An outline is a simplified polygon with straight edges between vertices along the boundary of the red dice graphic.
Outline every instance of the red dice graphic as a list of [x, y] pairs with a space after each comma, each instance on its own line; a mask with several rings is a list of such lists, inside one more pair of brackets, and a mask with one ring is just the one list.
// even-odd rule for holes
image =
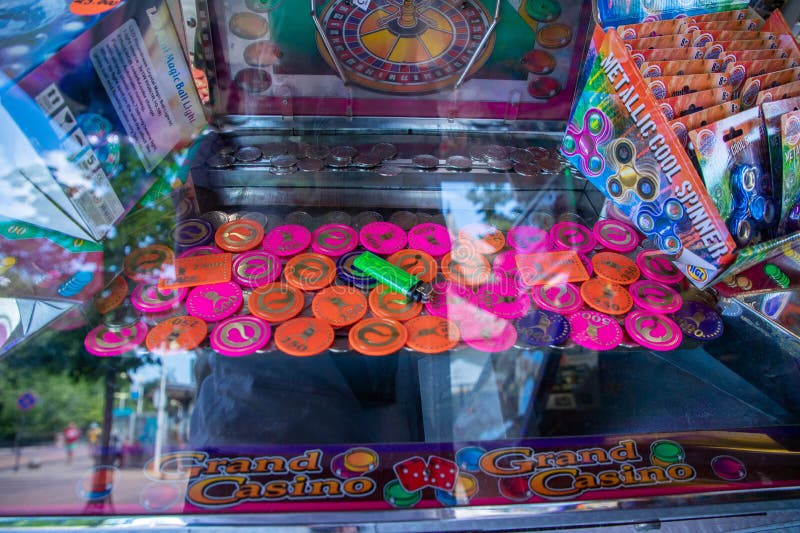
[[459, 470], [459, 468], [455, 462], [435, 456], [430, 456], [428, 461], [429, 485], [447, 491], [452, 491], [455, 485]]
[[409, 492], [414, 492], [426, 487], [429, 483], [429, 474], [427, 465], [423, 458], [419, 457], [413, 457], [402, 462], [395, 464], [394, 469], [397, 477], [403, 489]]

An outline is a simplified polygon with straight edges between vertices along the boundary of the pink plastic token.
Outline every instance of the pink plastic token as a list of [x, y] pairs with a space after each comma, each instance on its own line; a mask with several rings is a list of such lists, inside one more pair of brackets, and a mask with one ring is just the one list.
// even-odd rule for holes
[[130, 351], [141, 345], [145, 340], [148, 330], [147, 326], [141, 321], [130, 327], [124, 328], [118, 331], [110, 331], [105, 325], [101, 325], [91, 330], [87, 335], [84, 342], [86, 350], [93, 355], [100, 357], [107, 357], [118, 356]]
[[139, 284], [134, 290], [130, 298], [132, 304], [134, 308], [143, 313], [163, 313], [176, 308], [184, 298], [188, 291], [184, 288], [173, 290], [166, 290], [160, 289], [155, 285]]
[[313, 232], [312, 237], [312, 250], [317, 253], [328, 256], [334, 257], [338, 257], [355, 249], [359, 243], [359, 238], [357, 233], [351, 227], [339, 224], [328, 224], [320, 227]]
[[647, 348], [657, 351], [669, 351], [678, 348], [682, 342], [683, 338], [682, 332], [677, 323], [667, 317], [640, 310], [634, 310], [627, 315], [625, 321], [625, 329], [634, 341]]
[[265, 251], [249, 251], [240, 255], [233, 261], [232, 268], [232, 278], [243, 287], [248, 288], [255, 288], [273, 282], [280, 276], [281, 270], [281, 260], [277, 256]]
[[672, 284], [680, 282], [684, 276], [678, 268], [670, 261], [666, 255], [659, 251], [655, 250], [650, 250], [639, 253], [636, 259], [636, 263], [644, 277], [656, 281], [663, 283]]
[[267, 322], [259, 318], [251, 316], [236, 316], [227, 319], [218, 324], [213, 330], [210, 336], [210, 343], [213, 349], [223, 355], [233, 357], [247, 356], [265, 347], [271, 338], [271, 327]]
[[531, 295], [535, 304], [541, 309], [548, 311], [555, 312], [562, 315], [569, 315], [578, 311], [583, 307], [584, 301], [577, 286], [569, 283], [554, 285], [544, 285], [534, 286], [531, 290]]
[[586, 270], [588, 275], [591, 277], [594, 272], [594, 267], [592, 263], [590, 258], [586, 255], [580, 252], [578, 255]]
[[311, 232], [305, 227], [298, 225], [283, 225], [274, 228], [265, 237], [263, 243], [263, 249], [268, 252], [281, 257], [288, 257], [296, 255], [306, 250], [311, 243]]
[[469, 346], [479, 351], [491, 353], [501, 352], [511, 348], [517, 341], [517, 332], [512, 323], [507, 320], [483, 313], [477, 313], [458, 323], [464, 342]]
[[550, 235], [553, 241], [555, 248], [561, 250], [575, 250], [582, 253], [589, 253], [596, 247], [596, 240], [592, 231], [584, 226], [573, 222], [566, 221], [554, 224], [550, 230]]
[[509, 283], [513, 282], [514, 286], [522, 286], [522, 284], [516, 260], [518, 252], [514, 250], [507, 250], [497, 255], [493, 261], [492, 265], [494, 274], [497, 279], [504, 280]]
[[419, 250], [428, 253], [434, 258], [442, 256], [451, 251], [452, 247], [452, 240], [449, 232], [446, 227], [439, 224], [431, 223], [425, 223], [414, 226], [408, 231], [408, 244], [410, 248]]
[[198, 256], [211, 255], [221, 254], [226, 252], [215, 246], [210, 245], [206, 246], [201, 246], [188, 249], [183, 252], [176, 257], [180, 258], [185, 258]]
[[446, 281], [433, 284], [433, 297], [425, 304], [427, 312], [432, 315], [445, 318], [456, 321], [474, 315], [479, 308], [478, 298], [473, 291], [468, 288], [458, 284]]
[[571, 331], [570, 337], [575, 343], [588, 349], [599, 351], [611, 350], [619, 346], [623, 338], [623, 330], [614, 318], [605, 314], [588, 310], [583, 310], [569, 316]]
[[480, 307], [498, 317], [509, 319], [521, 318], [527, 314], [531, 306], [530, 299], [527, 294], [514, 285], [507, 282], [494, 282], [482, 286], [478, 291], [478, 298]]
[[552, 243], [548, 232], [533, 226], [518, 226], [509, 230], [507, 234], [507, 242], [512, 248], [520, 253], [529, 253], [550, 251]]
[[681, 297], [675, 290], [664, 284], [655, 281], [647, 280], [640, 280], [630, 286], [629, 291], [635, 305], [643, 310], [661, 314], [672, 313], [678, 311], [681, 307], [683, 302]]
[[362, 227], [359, 233], [360, 243], [368, 250], [379, 255], [390, 255], [405, 248], [407, 241], [407, 237], [405, 231], [397, 225], [389, 222], [371, 222]]
[[186, 309], [189, 314], [209, 322], [217, 322], [237, 313], [243, 302], [243, 295], [240, 286], [232, 281], [223, 283], [199, 286], [192, 289], [187, 298]]
[[598, 221], [594, 226], [593, 231], [598, 243], [610, 251], [625, 253], [632, 251], [639, 245], [639, 238], [635, 229], [624, 223], [616, 220], [609, 219]]

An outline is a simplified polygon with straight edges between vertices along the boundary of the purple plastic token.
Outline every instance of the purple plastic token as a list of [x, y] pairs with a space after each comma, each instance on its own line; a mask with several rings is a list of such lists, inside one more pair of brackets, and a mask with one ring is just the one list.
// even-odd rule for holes
[[184, 288], [173, 290], [168, 290], [160, 289], [155, 285], [139, 284], [134, 290], [130, 298], [132, 304], [134, 308], [143, 313], [163, 313], [175, 309], [179, 305], [186, 295], [188, 291]]
[[683, 336], [680, 327], [674, 321], [667, 317], [640, 310], [634, 310], [625, 317], [625, 329], [634, 341], [646, 348], [658, 351], [668, 351], [678, 348], [683, 340]]
[[449, 319], [455, 321], [466, 318], [475, 314], [479, 307], [478, 299], [474, 292], [468, 288], [458, 284], [446, 281], [433, 284], [433, 294], [431, 299], [425, 304], [427, 312], [432, 315]]
[[682, 305], [682, 298], [675, 290], [664, 284], [655, 281], [647, 280], [640, 280], [631, 285], [629, 291], [635, 305], [643, 310], [661, 314], [672, 313], [678, 311]]
[[264, 239], [263, 244], [263, 249], [268, 252], [281, 257], [288, 257], [296, 255], [306, 250], [311, 243], [312, 236], [310, 231], [306, 228], [299, 225], [290, 224], [276, 227], [269, 232]]
[[720, 315], [713, 309], [701, 303], [692, 301], [686, 301], [679, 311], [675, 312], [672, 317], [678, 324], [684, 334], [691, 339], [702, 341], [708, 341], [716, 339], [722, 336], [724, 329], [724, 324]]
[[550, 235], [556, 249], [563, 250], [574, 250], [583, 253], [589, 253], [596, 247], [596, 240], [593, 232], [589, 229], [581, 225], [574, 222], [565, 221], [555, 224], [550, 230]]
[[185, 258], [198, 256], [213, 255], [227, 253], [217, 247], [212, 245], [208, 245], [206, 246], [199, 246], [188, 249], [184, 251], [177, 256], [179, 258]]
[[517, 226], [508, 230], [507, 237], [507, 243], [515, 250], [520, 253], [524, 253], [545, 252], [550, 250], [553, 245], [548, 232], [533, 226]]
[[590, 277], [594, 274], [594, 267], [592, 263], [590, 258], [585, 254], [579, 252], [578, 256], [587, 272]]
[[568, 317], [571, 329], [570, 338], [577, 344], [591, 350], [604, 351], [615, 349], [621, 343], [623, 336], [623, 330], [614, 318], [605, 314], [589, 310], [584, 310], [573, 314]]
[[130, 351], [141, 345], [145, 339], [148, 332], [148, 327], [141, 321], [130, 327], [123, 328], [118, 331], [111, 331], [104, 325], [98, 326], [90, 331], [85, 338], [84, 344], [87, 351], [93, 355], [100, 357], [107, 357], [118, 356]]
[[521, 318], [527, 314], [531, 307], [531, 303], [528, 294], [516, 286], [509, 283], [501, 281], [487, 284], [480, 287], [477, 293], [479, 304], [482, 308], [487, 311], [498, 317], [509, 319]]
[[271, 338], [271, 327], [265, 320], [252, 316], [234, 316], [219, 323], [212, 331], [210, 337], [211, 347], [220, 354], [232, 357], [239, 357], [249, 355], [265, 347]]
[[359, 245], [359, 238], [357, 233], [351, 227], [339, 224], [326, 224], [315, 230], [312, 235], [312, 250], [317, 253], [328, 256], [334, 257], [338, 257], [354, 250]]
[[523, 317], [516, 323], [519, 339], [524, 343], [531, 346], [541, 347], [555, 345], [559, 345], [566, 341], [569, 336], [570, 330], [570, 326], [568, 320], [559, 314], [547, 311], [535, 310]]
[[570, 315], [580, 310], [583, 306], [584, 302], [578, 287], [570, 283], [553, 285], [540, 285], [532, 287], [531, 294], [534, 303], [541, 309], [557, 313], [563, 315]]
[[214, 240], [215, 230], [212, 224], [207, 220], [200, 218], [191, 218], [182, 221], [177, 224], [173, 231], [173, 239], [177, 249], [184, 250], [189, 248], [208, 245]]
[[732, 456], [726, 455], [713, 457], [711, 464], [712, 470], [717, 477], [726, 481], [739, 481], [745, 478], [747, 474], [746, 467], [742, 461]]
[[390, 222], [373, 222], [363, 226], [359, 233], [359, 238], [362, 245], [368, 250], [379, 255], [390, 255], [405, 248], [407, 241], [407, 237], [405, 231], [397, 225]]
[[607, 249], [614, 252], [625, 253], [632, 251], [639, 245], [639, 237], [635, 229], [624, 223], [616, 220], [608, 219], [599, 221], [594, 226], [593, 231], [598, 243]]
[[636, 259], [636, 263], [639, 268], [642, 275], [646, 278], [663, 283], [672, 284], [680, 282], [684, 276], [676, 266], [670, 261], [666, 255], [659, 251], [655, 250], [650, 250], [639, 253]]
[[352, 285], [361, 289], [370, 289], [377, 285], [377, 281], [370, 276], [355, 267], [353, 263], [356, 258], [361, 255], [362, 251], [352, 251], [337, 258], [336, 264], [338, 277], [347, 284]]
[[443, 256], [452, 250], [452, 239], [449, 232], [446, 227], [439, 224], [431, 223], [424, 223], [415, 226], [410, 229], [408, 233], [408, 244], [409, 248], [419, 250], [427, 253], [435, 258]]
[[494, 353], [505, 351], [513, 346], [517, 340], [517, 332], [512, 323], [507, 320], [483, 313], [474, 313], [470, 317], [461, 321], [458, 325], [465, 343], [469, 346], [481, 352]]
[[237, 312], [243, 303], [243, 295], [240, 286], [232, 281], [223, 283], [200, 286], [193, 288], [188, 295], [186, 304], [187, 312], [191, 315], [202, 319], [208, 322], [217, 322], [231, 316]]
[[255, 250], [243, 253], [237, 256], [232, 265], [232, 278], [243, 287], [248, 288], [255, 288], [273, 282], [280, 276], [281, 270], [281, 261], [279, 257], [268, 252]]

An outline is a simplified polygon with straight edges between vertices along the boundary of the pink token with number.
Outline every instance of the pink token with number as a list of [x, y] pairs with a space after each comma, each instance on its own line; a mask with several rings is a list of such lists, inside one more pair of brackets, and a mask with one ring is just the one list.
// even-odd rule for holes
[[93, 355], [100, 357], [107, 357], [118, 356], [128, 352], [140, 346], [145, 340], [148, 330], [147, 326], [141, 321], [132, 326], [116, 331], [110, 331], [105, 325], [101, 325], [91, 330], [87, 335], [84, 342], [86, 350]]
[[408, 233], [408, 244], [409, 248], [416, 249], [427, 253], [435, 258], [443, 256], [451, 251], [452, 247], [452, 240], [449, 232], [446, 227], [439, 224], [431, 223], [423, 223], [411, 228]]
[[165, 289], [160, 289], [155, 285], [139, 284], [134, 290], [130, 297], [133, 307], [143, 313], [161, 313], [169, 311], [177, 307], [187, 294], [187, 289], [183, 288], [173, 290]]
[[360, 231], [359, 236], [361, 244], [368, 250], [379, 255], [390, 255], [399, 251], [406, 247], [407, 240], [407, 236], [404, 230], [397, 225], [389, 222], [373, 222], [365, 225]]
[[290, 224], [276, 227], [267, 234], [263, 241], [263, 249], [268, 252], [276, 255], [280, 257], [288, 257], [296, 255], [306, 250], [311, 243], [311, 232], [303, 226]]
[[186, 307], [189, 314], [209, 322], [218, 322], [236, 313], [243, 304], [243, 295], [240, 286], [233, 281], [196, 287], [191, 290], [187, 298]]
[[568, 283], [554, 285], [542, 285], [534, 286], [531, 290], [531, 295], [535, 304], [541, 309], [548, 311], [555, 312], [562, 315], [569, 315], [578, 311], [583, 307], [584, 302], [579, 289], [574, 284]]
[[515, 285], [510, 284], [506, 281], [485, 284], [478, 291], [478, 297], [479, 305], [485, 310], [498, 317], [509, 319], [513, 319], [520, 318], [526, 315], [530, 309], [531, 303], [527, 293], [523, 291]]
[[430, 300], [425, 304], [427, 312], [432, 315], [456, 321], [473, 315], [479, 308], [478, 298], [473, 291], [468, 288], [458, 284], [446, 281], [433, 284], [433, 294]]
[[679, 283], [684, 277], [680, 270], [670, 261], [666, 255], [656, 250], [642, 251], [637, 257], [636, 262], [643, 276], [654, 281], [670, 284]]
[[517, 339], [517, 332], [510, 321], [484, 313], [477, 313], [462, 321], [458, 325], [465, 343], [469, 346], [481, 352], [494, 353], [505, 351], [513, 346]]
[[594, 311], [584, 310], [568, 316], [571, 328], [570, 338], [577, 344], [591, 350], [602, 351], [611, 350], [619, 346], [623, 338], [623, 330], [616, 320], [610, 316]]
[[594, 225], [593, 231], [598, 243], [609, 250], [616, 252], [625, 253], [632, 251], [639, 245], [639, 238], [635, 229], [624, 223], [616, 220], [608, 219], [599, 221]]
[[186, 250], [177, 256], [179, 258], [184, 258], [200, 256], [221, 254], [225, 252], [219, 248], [211, 245], [201, 246], [191, 248]]
[[522, 286], [522, 284], [516, 259], [518, 252], [514, 250], [507, 250], [497, 255], [493, 261], [492, 265], [495, 278], [513, 283], [515, 287]]
[[248, 288], [255, 288], [273, 282], [280, 276], [281, 270], [281, 260], [277, 256], [265, 251], [251, 251], [239, 255], [232, 263], [232, 278], [243, 287]]
[[635, 305], [643, 310], [661, 314], [666, 314], [678, 311], [681, 307], [683, 302], [681, 297], [675, 290], [664, 284], [650, 280], [640, 280], [630, 286], [629, 291]]
[[655, 314], [640, 310], [635, 310], [627, 315], [625, 322], [625, 329], [634, 341], [647, 348], [658, 351], [669, 351], [678, 348], [682, 342], [683, 338], [682, 332], [678, 324], [666, 316]]
[[332, 257], [338, 257], [347, 253], [355, 249], [359, 243], [359, 236], [351, 227], [339, 224], [327, 224], [320, 227], [313, 232], [311, 242], [312, 250], [317, 253]]
[[566, 221], [554, 224], [550, 230], [550, 235], [553, 241], [555, 248], [561, 250], [574, 250], [578, 252], [588, 254], [595, 248], [597, 242], [593, 232], [584, 226], [573, 222]]
[[545, 252], [551, 249], [552, 243], [548, 232], [533, 226], [517, 226], [508, 230], [507, 237], [507, 243], [515, 250], [520, 253], [524, 253]]
[[267, 322], [259, 318], [251, 316], [236, 316], [227, 319], [218, 324], [213, 330], [210, 336], [211, 347], [220, 354], [231, 357], [239, 357], [249, 355], [266, 346], [271, 337], [271, 327]]

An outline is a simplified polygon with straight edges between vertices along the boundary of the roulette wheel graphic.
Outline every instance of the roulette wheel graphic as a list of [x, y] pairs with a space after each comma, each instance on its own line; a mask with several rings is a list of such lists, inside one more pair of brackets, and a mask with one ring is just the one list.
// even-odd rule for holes
[[430, 93], [446, 88], [460, 85], [464, 78], [480, 69], [492, 52], [494, 41], [493, 31], [498, 16], [492, 17], [478, 0], [371, 0], [368, 4], [346, 0], [332, 0], [322, 11], [321, 15], [312, 14], [317, 30], [317, 44], [322, 56], [345, 82], [385, 93], [416, 94]]

